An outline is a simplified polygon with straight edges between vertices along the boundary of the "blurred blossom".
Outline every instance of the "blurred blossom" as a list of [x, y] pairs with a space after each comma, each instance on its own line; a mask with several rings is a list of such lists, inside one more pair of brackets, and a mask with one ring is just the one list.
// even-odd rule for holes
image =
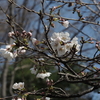
[[11, 51], [12, 47], [12, 45], [6, 45], [6, 50]]
[[13, 98], [12, 100], [23, 100], [20, 98], [15, 98], [17, 99]]
[[18, 48], [17, 51], [18, 54], [22, 54], [26, 52], [25, 48], [26, 47], [22, 46]]
[[0, 51], [0, 52], [3, 57], [8, 59], [9, 61], [13, 59], [14, 58], [15, 58], [14, 54], [11, 52], [5, 49], [1, 48]]
[[28, 32], [28, 34], [31, 38], [32, 37], [32, 33], [30, 32]]
[[8, 33], [9, 37], [12, 37], [15, 33], [13, 31]]
[[43, 73], [38, 73], [36, 77], [39, 78], [43, 79], [50, 76], [52, 74], [50, 72], [47, 72]]
[[15, 89], [18, 89], [18, 83], [14, 83], [13, 87], [11, 88]]
[[59, 45], [57, 48], [58, 57], [59, 56], [61, 56], [65, 54], [66, 53], [66, 49], [65, 45], [63, 46]]
[[46, 97], [45, 100], [50, 100], [50, 98], [48, 97]]
[[44, 61], [44, 58], [40, 58], [37, 60], [41, 61]]
[[62, 24], [65, 28], [68, 28], [69, 25], [69, 21], [63, 21]]
[[1, 48], [0, 51], [0, 52], [3, 57], [8, 59], [9, 61], [13, 59], [19, 55], [20, 54], [22, 54], [26, 52], [25, 48], [26, 47], [22, 46], [16, 49], [13, 47], [17, 44], [13, 43], [13, 45], [6, 45], [5, 48]]
[[52, 42], [56, 40], [58, 40], [58, 42], [63, 41], [64, 42], [68, 42], [70, 40], [69, 33], [67, 32], [63, 33], [65, 32], [56, 33], [55, 31], [52, 35], [51, 40]]
[[60, 43], [60, 40], [58, 38], [56, 39], [52, 41], [51, 40], [51, 45], [53, 49], [54, 50], [58, 49], [56, 48], [59, 47]]
[[14, 89], [16, 89], [20, 90], [24, 89], [24, 82], [20, 82], [18, 83], [14, 83], [12, 87]]
[[21, 49], [20, 54], [22, 54], [26, 52], [25, 48], [24, 50], [22, 50]]
[[32, 38], [32, 42], [35, 46], [37, 39], [36, 38]]
[[32, 74], [36, 74], [37, 73], [37, 69], [35, 69], [34, 67], [30, 69], [30, 70]]

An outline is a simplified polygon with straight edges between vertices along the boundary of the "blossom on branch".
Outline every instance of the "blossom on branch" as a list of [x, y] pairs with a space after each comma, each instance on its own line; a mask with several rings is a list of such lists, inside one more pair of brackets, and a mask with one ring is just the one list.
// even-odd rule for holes
[[11, 87], [14, 89], [16, 89], [20, 90], [24, 89], [24, 82], [20, 82], [18, 83], [13, 83], [15, 84]]
[[68, 28], [69, 25], [69, 21], [63, 21], [62, 24], [65, 28]]
[[63, 33], [65, 32], [55, 33], [57, 32], [53, 33], [50, 39], [52, 41], [50, 43], [54, 51], [57, 52], [58, 57], [59, 56], [63, 56], [66, 52], [70, 52], [73, 46], [75, 45], [75, 48], [77, 52], [80, 50], [80, 44], [78, 43], [78, 39], [79, 38], [75, 37], [70, 41], [70, 36], [68, 32]]
[[59, 56], [61, 56], [65, 54], [66, 53], [66, 49], [65, 45], [63, 46], [59, 45], [57, 48], [58, 57]]
[[33, 45], [38, 45], [39, 43], [39, 42], [36, 38], [32, 38], [32, 41]]
[[31, 73], [35, 75], [37, 73], [37, 69], [35, 69], [34, 67], [30, 69]]
[[52, 37], [50, 38], [53, 43], [54, 41], [58, 40], [58, 42], [63, 41], [64, 42], [68, 42], [70, 40], [69, 33], [67, 32], [64, 33], [64, 32], [57, 33], [55, 31], [52, 35]]
[[13, 47], [17, 45], [15, 44], [13, 45], [6, 45], [6, 48], [2, 48], [1, 47], [0, 52], [3, 57], [8, 59], [9, 61], [13, 59], [19, 55], [25, 53], [26, 51], [24, 46], [22, 46], [16, 49], [16, 47]]
[[10, 37], [11, 37], [16, 34], [12, 31], [13, 32], [9, 32], [8, 35]]
[[50, 76], [52, 74], [50, 72], [47, 72], [43, 73], [38, 73], [36, 77], [39, 78], [43, 79]]
[[15, 55], [11, 52], [6, 49], [1, 48], [0, 51], [0, 52], [3, 57], [8, 59], [9, 61], [13, 59], [14, 57], [15, 59]]
[[18, 48], [17, 51], [18, 54], [22, 54], [26, 53], [25, 47], [23, 46], [22, 46]]

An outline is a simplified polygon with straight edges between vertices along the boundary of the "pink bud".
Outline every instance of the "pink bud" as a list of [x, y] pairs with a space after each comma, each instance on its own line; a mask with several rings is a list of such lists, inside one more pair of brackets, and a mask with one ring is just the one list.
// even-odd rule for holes
[[10, 32], [8, 33], [9, 37], [11, 37], [16, 33], [12, 32]]
[[32, 37], [32, 33], [30, 32], [28, 32], [28, 34], [31, 38]]

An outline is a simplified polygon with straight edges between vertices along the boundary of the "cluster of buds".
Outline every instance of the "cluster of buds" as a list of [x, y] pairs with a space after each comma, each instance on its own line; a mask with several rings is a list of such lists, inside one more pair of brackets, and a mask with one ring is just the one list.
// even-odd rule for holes
[[95, 40], [96, 39], [90, 38], [87, 40], [84, 39], [84, 37], [81, 37], [81, 41], [79, 41], [83, 44], [84, 43], [89, 43], [93, 44]]
[[24, 31], [20, 33], [21, 32], [15, 31], [17, 32], [9, 32], [8, 35], [9, 37], [15, 40], [16, 47], [17, 45], [18, 47], [24, 45], [22, 44], [28, 45], [28, 42], [32, 36], [32, 34], [33, 33]]
[[89, 43], [93, 44], [94, 43], [94, 39], [93, 38], [89, 38], [88, 40], [88, 44]]
[[8, 33], [9, 37], [19, 37], [20, 36], [25, 38], [26, 37], [31, 37], [32, 35], [32, 33], [30, 32], [23, 31], [22, 33], [18, 32], [19, 31], [13, 32], [14, 31]]

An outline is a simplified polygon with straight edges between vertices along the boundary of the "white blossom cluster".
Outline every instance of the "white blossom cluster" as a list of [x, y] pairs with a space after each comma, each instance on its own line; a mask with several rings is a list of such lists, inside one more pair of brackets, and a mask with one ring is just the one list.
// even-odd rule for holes
[[[18, 83], [14, 83], [12, 87], [14, 89], [23, 90], [24, 88], [24, 82], [20, 82]], [[14, 97], [12, 100], [23, 100], [23, 99], [18, 97], [18, 98], [15, 99]], [[45, 97], [45, 100], [50, 100], [50, 98], [49, 97]]]
[[[37, 78], [39, 78], [43, 79], [50, 76], [52, 74], [49, 72], [44, 72], [38, 73], [36, 72], [39, 71], [33, 67], [33, 68], [30, 69], [31, 73], [37, 76], [36, 77]], [[37, 75], [35, 74], [37, 73]]]
[[70, 41], [70, 36], [68, 32], [63, 33], [65, 32], [55, 33], [57, 32], [53, 33], [50, 39], [51, 41], [51, 45], [54, 51], [56, 51], [58, 56], [62, 56], [63, 55], [67, 52], [71, 52], [70, 51], [74, 44], [76, 47], [77, 53], [80, 49], [80, 44], [78, 43], [78, 39], [79, 38], [75, 37]]
[[0, 52], [3, 57], [8, 59], [9, 61], [13, 59], [19, 55], [20, 54], [22, 54], [26, 52], [25, 48], [26, 47], [22, 46], [18, 48], [13, 51], [13, 47], [15, 46], [14, 42], [12, 45], [6, 45], [5, 48], [1, 48], [0, 51]]
[[10, 52], [12, 48], [12, 46], [10, 45], [6, 45], [5, 48], [1, 48], [0, 51], [1, 55], [5, 58], [9, 59], [10, 60], [16, 57], [16, 55], [11, 52]]
[[11, 87], [14, 89], [16, 89], [20, 90], [24, 89], [24, 82], [20, 82], [18, 83], [13, 83], [15, 84]]

